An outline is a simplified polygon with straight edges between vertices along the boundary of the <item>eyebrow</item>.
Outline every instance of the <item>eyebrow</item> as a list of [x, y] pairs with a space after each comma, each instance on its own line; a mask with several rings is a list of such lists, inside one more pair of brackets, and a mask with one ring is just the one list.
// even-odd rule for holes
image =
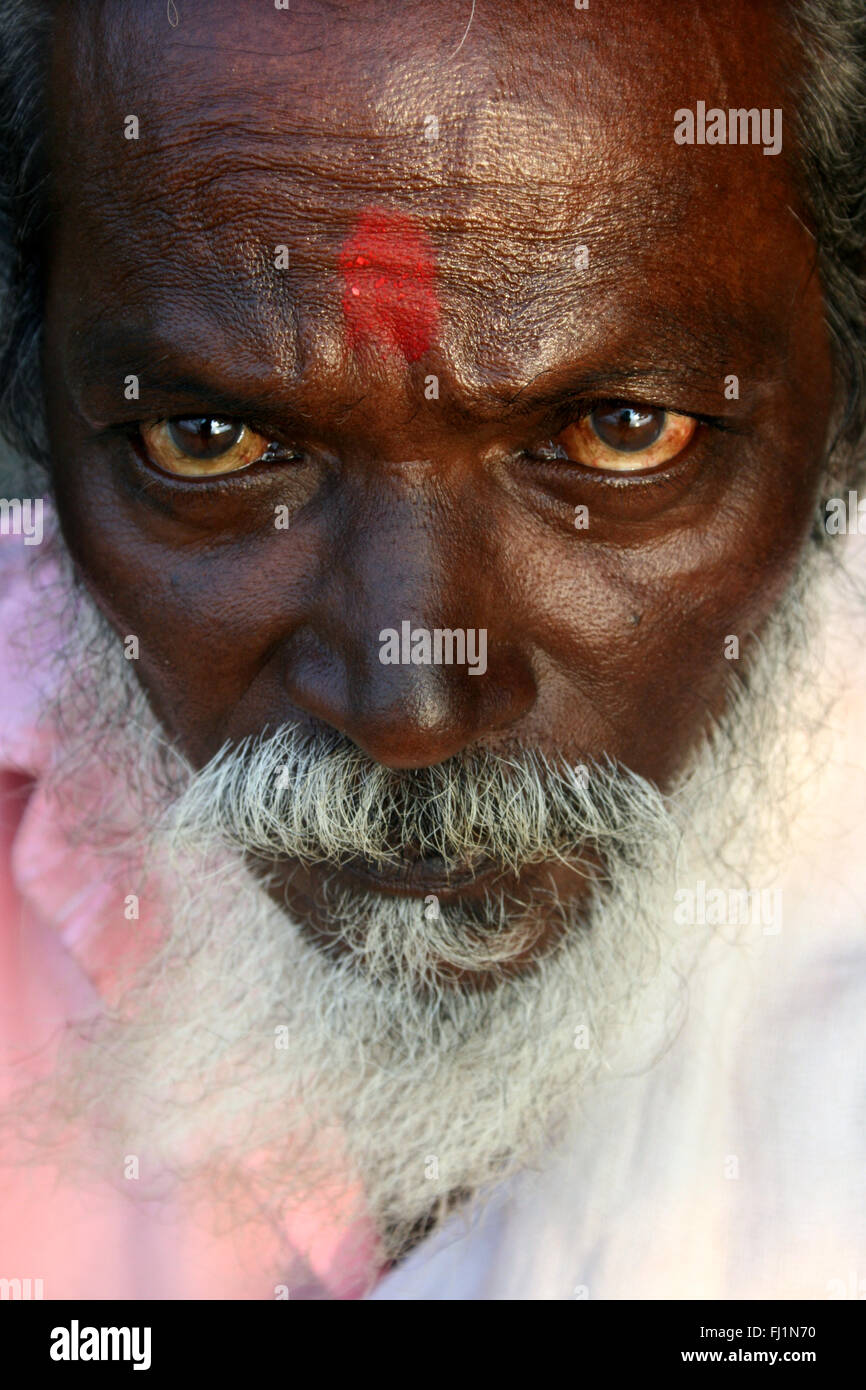
[[[130, 421], [142, 418], [151, 402], [154, 413], [209, 409], [235, 418], [304, 423], [312, 419], [304, 401], [308, 386], [301, 372], [292, 376], [272, 365], [268, 372], [237, 368], [234, 380], [214, 373], [212, 361], [187, 348], [183, 350], [145, 325], [106, 322], [102, 317], [94, 326], [77, 332], [69, 363], [74, 379], [69, 383], [73, 399], [90, 421]], [[724, 416], [723, 377], [732, 360], [730, 343], [713, 342], [712, 334], [697, 335], [693, 323], [685, 327], [672, 315], [658, 325], [660, 341], [648, 349], [644, 340], [631, 347], [625, 333], [606, 353], [563, 360], [522, 381], [489, 379], [470, 388], [454, 404], [466, 417], [516, 419], [566, 406], [571, 400], [591, 398], [614, 399], [618, 393], [641, 397], [648, 403], [686, 409], [685, 396], [697, 398], [692, 413]], [[124, 400], [123, 378], [132, 372], [139, 377], [140, 397], [134, 401]], [[352, 402], [337, 408], [337, 416], [351, 414]], [[207, 337], [207, 325], [199, 325], [203, 339]], [[696, 407], [702, 400], [709, 408], [703, 412]], [[727, 326], [741, 328], [725, 315]]]
[[492, 389], [490, 395], [504, 413], [519, 418], [564, 404], [571, 398], [605, 394], [614, 399], [617, 386], [625, 392], [668, 392], [672, 389], [687, 389], [718, 392], [721, 379], [717, 372], [707, 372], [704, 368], [686, 364], [672, 365], [656, 359], [652, 361], [637, 361], [625, 368], [612, 363], [585, 370], [579, 368], [559, 367], [538, 374], [516, 390]]
[[[90, 418], [140, 418], [142, 406], [151, 398], [185, 398], [226, 411], [228, 404], [238, 407], [232, 413], [285, 409], [293, 394], [291, 384], [283, 377], [278, 391], [269, 391], [262, 375], [256, 374], [254, 383], [244, 384], [240, 372], [235, 383], [214, 374], [212, 362], [196, 353], [174, 347], [173, 343], [145, 326], [132, 324], [101, 325], [78, 330], [68, 358], [68, 383], [74, 400]], [[129, 373], [139, 377], [140, 399], [133, 402], [123, 398], [123, 380]]]

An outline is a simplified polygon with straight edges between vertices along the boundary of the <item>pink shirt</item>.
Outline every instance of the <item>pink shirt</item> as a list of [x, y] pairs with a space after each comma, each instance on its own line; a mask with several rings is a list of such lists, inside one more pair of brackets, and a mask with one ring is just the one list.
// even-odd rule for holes
[[[106, 878], [104, 861], [68, 845], [44, 782], [57, 746], [57, 733], [39, 718], [40, 693], [51, 690], [53, 641], [25, 562], [28, 552], [19, 538], [1, 537], [0, 542], [0, 1105], [15, 1084], [51, 1065], [52, 1050], [67, 1023], [99, 1011], [134, 947], [148, 944], [148, 922], [137, 922], [134, 939], [123, 913], [123, 894]], [[40, 1280], [44, 1298], [155, 1299], [360, 1298], [377, 1278], [375, 1244], [368, 1229], [346, 1228], [334, 1213], [327, 1220], [296, 1211], [267, 1247], [261, 1233], [212, 1236], [165, 1174], [151, 1185], [123, 1179], [86, 1189], [58, 1182], [51, 1165], [8, 1152], [2, 1161], [16, 1160], [0, 1181], [0, 1278]]]

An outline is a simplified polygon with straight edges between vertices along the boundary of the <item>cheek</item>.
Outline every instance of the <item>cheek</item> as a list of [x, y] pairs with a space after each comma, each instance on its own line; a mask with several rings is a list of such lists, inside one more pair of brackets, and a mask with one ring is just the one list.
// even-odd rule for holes
[[548, 675], [532, 718], [530, 741], [562, 748], [577, 757], [611, 755], [662, 786], [675, 776], [726, 706], [732, 684], [742, 675], [756, 637], [787, 592], [807, 534], [812, 513], [812, 489], [806, 487], [786, 505], [767, 480], [764, 493], [751, 495], [751, 505], [708, 507], [686, 524], [636, 538], [632, 545], [611, 545], [568, 537], [555, 547], [513, 546], [511, 570], [515, 622], [531, 631]]
[[[159, 719], [190, 758], [217, 739], [223, 712], [241, 698], [258, 653], [249, 650], [250, 636], [257, 634], [252, 598], [244, 603], [233, 582], [230, 546], [216, 563], [195, 550], [166, 546], [152, 536], [136, 507], [121, 490], [102, 477], [102, 470], [64, 467], [58, 471], [55, 489], [63, 534], [91, 596], [121, 639], [134, 635], [139, 641], [135, 670]], [[80, 482], [87, 470], [87, 488]]]

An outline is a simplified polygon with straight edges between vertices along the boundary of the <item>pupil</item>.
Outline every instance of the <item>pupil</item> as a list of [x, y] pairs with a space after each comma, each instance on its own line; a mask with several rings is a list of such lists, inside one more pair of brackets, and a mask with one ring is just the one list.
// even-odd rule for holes
[[663, 427], [665, 414], [664, 410], [621, 405], [593, 411], [590, 417], [594, 430], [601, 440], [616, 450], [627, 452], [635, 452], [648, 448], [658, 439]]
[[190, 456], [202, 459], [216, 458], [225, 453], [236, 444], [241, 435], [242, 427], [239, 423], [219, 419], [215, 417], [189, 417], [169, 421], [168, 432], [172, 442], [178, 450]]

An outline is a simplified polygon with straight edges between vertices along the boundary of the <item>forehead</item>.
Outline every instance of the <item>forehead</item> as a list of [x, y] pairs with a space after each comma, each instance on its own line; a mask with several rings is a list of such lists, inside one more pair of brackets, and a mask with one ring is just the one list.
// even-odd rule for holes
[[[411, 213], [435, 259], [442, 314], [441, 343], [456, 365], [537, 373], [559, 349], [591, 354], [619, 332], [707, 347], [716, 332], [740, 330], [757, 351], [778, 340], [779, 299], [795, 291], [810, 249], [789, 161], [794, 121], [781, 75], [786, 38], [774, 4], [737, 0], [673, 10], [669, 3], [623, 3], [580, 11], [566, 4], [420, 3], [292, 3], [291, 9], [186, 0], [173, 26], [164, 3], [83, 2], [73, 6], [55, 42], [50, 98], [57, 211], [54, 266], [76, 285], [63, 307], [83, 327], [122, 311], [156, 333], [206, 342], [216, 323], [260, 358], [286, 370], [311, 353], [331, 363], [339, 356], [340, 255], [371, 208]], [[786, 146], [780, 156], [764, 156], [761, 146], [683, 146], [674, 142], [674, 112], [701, 102], [709, 106], [784, 109]], [[124, 138], [130, 115], [138, 120], [138, 139]]]

